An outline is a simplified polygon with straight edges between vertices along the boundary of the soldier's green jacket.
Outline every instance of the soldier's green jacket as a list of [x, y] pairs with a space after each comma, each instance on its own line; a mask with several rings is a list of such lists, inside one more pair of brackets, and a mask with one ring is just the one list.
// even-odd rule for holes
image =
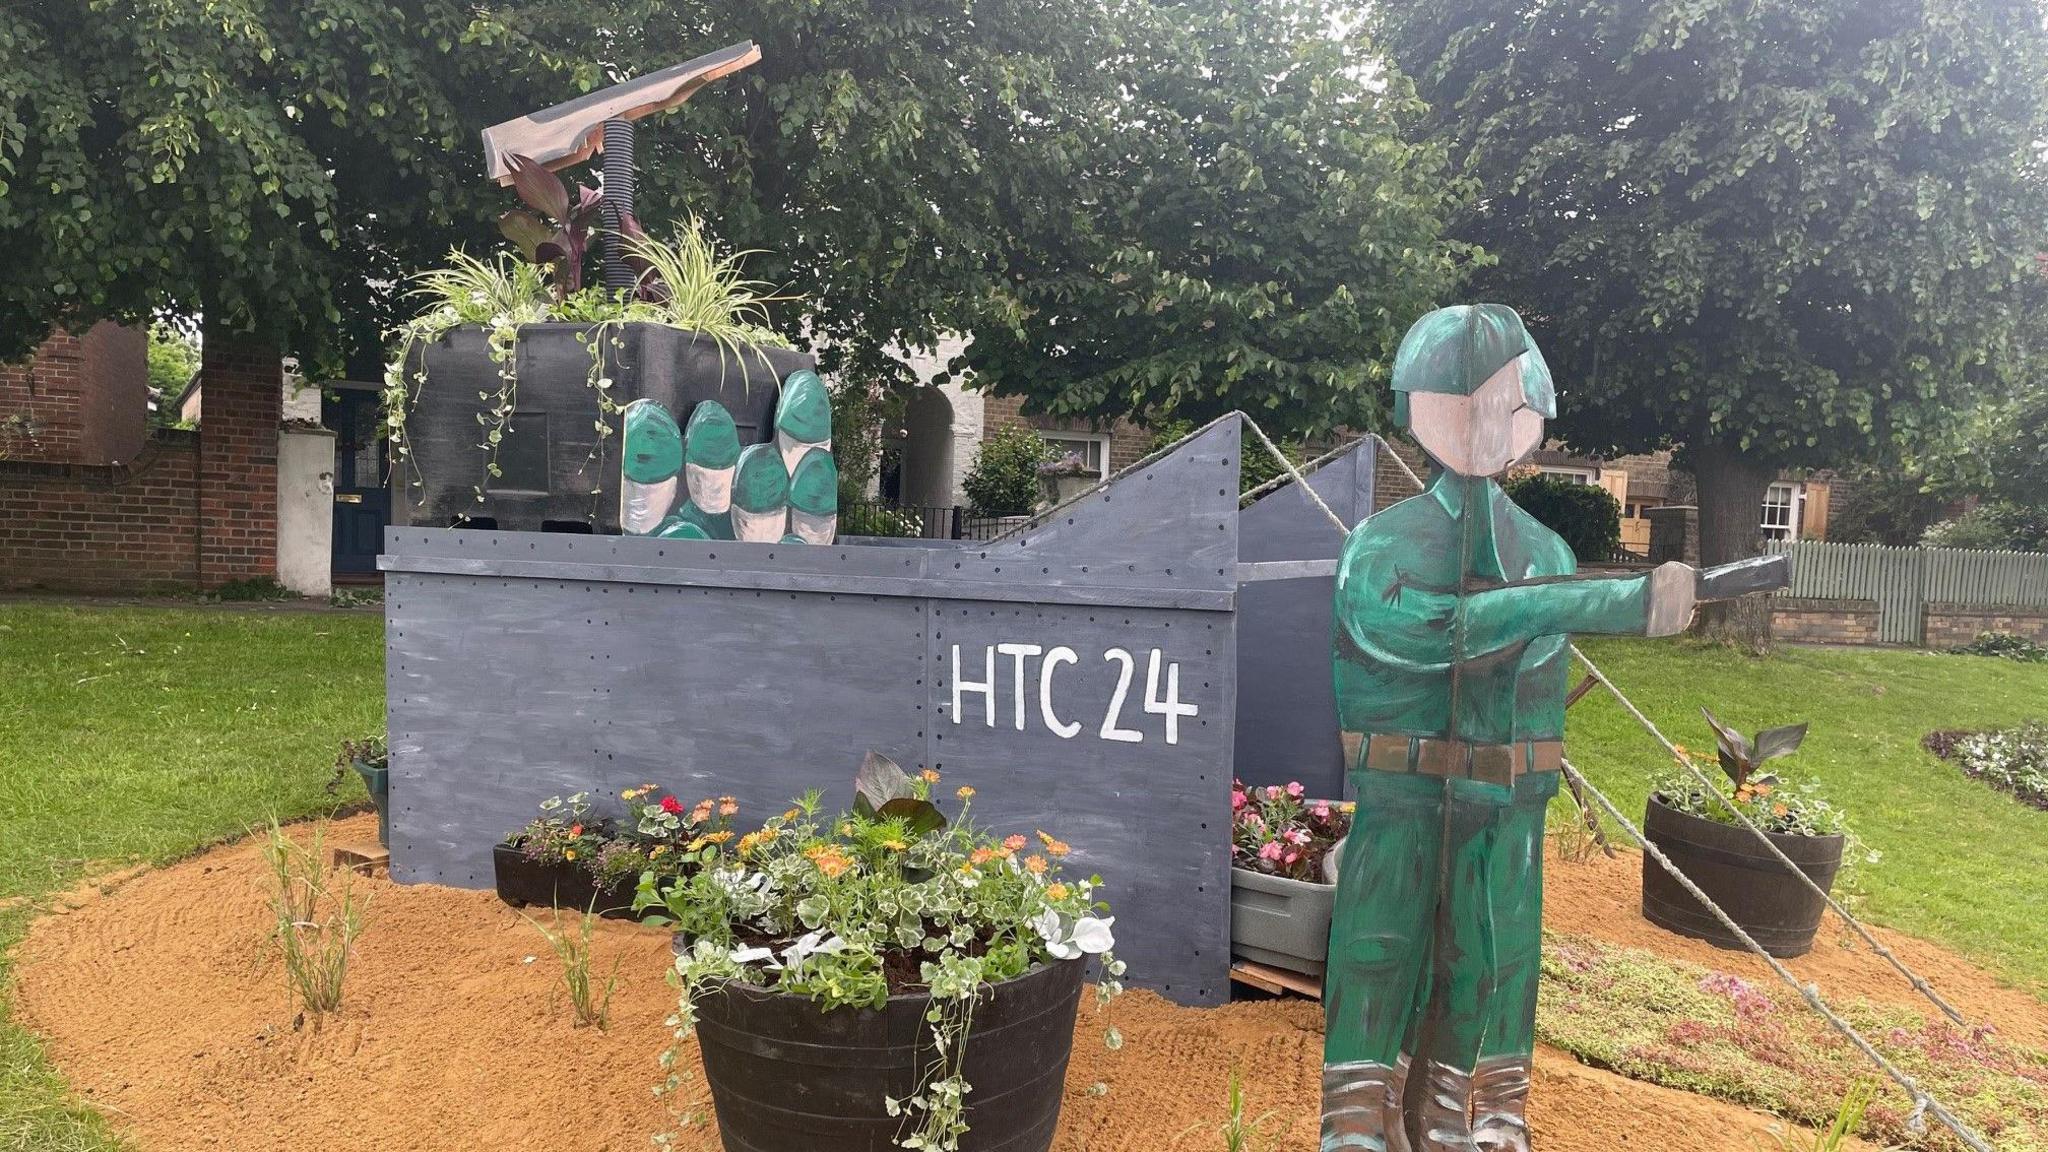
[[1340, 724], [1344, 731], [1456, 738], [1485, 745], [1562, 738], [1570, 633], [1642, 634], [1648, 617], [1648, 578], [1575, 578], [1576, 559], [1562, 539], [1517, 507], [1491, 479], [1460, 476], [1444, 470], [1419, 494], [1372, 517], [1349, 534], [1336, 576], [1335, 683]]

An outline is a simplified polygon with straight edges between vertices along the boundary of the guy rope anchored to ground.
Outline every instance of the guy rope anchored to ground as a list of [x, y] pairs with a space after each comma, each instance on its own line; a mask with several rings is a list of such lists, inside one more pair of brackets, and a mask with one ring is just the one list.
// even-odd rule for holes
[[[1696, 885], [1569, 761], [1559, 756], [1557, 767], [1583, 794], [1588, 795], [1667, 872], [1824, 1019], [1915, 1101], [1913, 1127], [1921, 1127], [1921, 1114], [1931, 1114], [1975, 1152], [1994, 1152], [1984, 1138], [1918, 1085], [1827, 1004], [1816, 987], [1805, 983], [1762, 947]], [[1838, 916], [1953, 1022], [1968, 1026], [1962, 1015], [1830, 895], [1801, 871], [1742, 813], [1721, 796], [1721, 802], [1807, 887], [1819, 893]], [[1324, 1150], [1351, 1147], [1407, 1152], [1407, 1136], [1387, 1119], [1371, 1120], [1372, 1134], [1355, 1142], [1347, 1139], [1343, 1123], [1359, 1110], [1338, 1105], [1344, 1114], [1334, 1121], [1326, 1115]], [[1260, 489], [1264, 491], [1290, 480], [1341, 534], [1350, 535], [1353, 529], [1320, 497], [1296, 465], [1249, 416], [1241, 418], [1285, 473]], [[1711, 781], [1575, 644], [1569, 651], [1675, 759], [1719, 797]], [[1476, 1147], [1514, 1149], [1527, 1147], [1526, 1131], [1516, 1115], [1503, 1131], [1489, 1135], [1487, 1126], [1500, 1120], [1481, 1111], [1475, 1118]], [[1426, 491], [1428, 486], [1382, 437], [1372, 436], [1378, 450], [1387, 452], [1415, 486]], [[1397, 1080], [1374, 1087], [1388, 1094], [1390, 1113], [1398, 1118], [1402, 1085]], [[1434, 1148], [1433, 1133], [1424, 1128], [1424, 1144]], [[1390, 1075], [1404, 1075], [1405, 1058], [1398, 1072], [1389, 1068]], [[1474, 1110], [1484, 1110], [1485, 1102], [1474, 1099]], [[1333, 1139], [1332, 1123], [1339, 1125]]]

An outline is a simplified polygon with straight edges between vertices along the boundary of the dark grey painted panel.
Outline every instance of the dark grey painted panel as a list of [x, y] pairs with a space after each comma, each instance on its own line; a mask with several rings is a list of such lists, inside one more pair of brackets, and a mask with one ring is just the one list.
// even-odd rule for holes
[[1102, 875], [1118, 919], [1119, 955], [1130, 962], [1131, 977], [1185, 1003], [1214, 1003], [1228, 998], [1228, 795], [1234, 684], [1230, 617], [1173, 611], [934, 601], [931, 606], [931, 762], [946, 775], [946, 786], [975, 786], [977, 818], [993, 827], [1029, 833], [1041, 828], [1072, 844], [1075, 870]]
[[[1240, 682], [1234, 772], [1245, 783], [1263, 785], [1300, 780], [1314, 796], [1342, 796], [1344, 776], [1331, 673], [1333, 574], [1246, 583], [1239, 591], [1237, 675]], [[1344, 537], [1295, 485], [1290, 484], [1259, 499], [1239, 515], [1239, 555], [1245, 564], [1335, 560]], [[1316, 470], [1306, 479], [1340, 517], [1353, 524], [1371, 513], [1373, 496], [1374, 442], [1366, 440]]]

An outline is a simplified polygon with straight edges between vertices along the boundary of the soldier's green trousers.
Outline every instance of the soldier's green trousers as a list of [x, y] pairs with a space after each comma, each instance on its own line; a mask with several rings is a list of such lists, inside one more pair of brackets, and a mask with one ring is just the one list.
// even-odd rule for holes
[[1540, 956], [1542, 845], [1546, 807], [1559, 785], [1556, 771], [1523, 775], [1512, 788], [1470, 780], [1360, 768], [1352, 773], [1358, 801], [1352, 829], [1343, 846], [1325, 985], [1326, 1063], [1368, 1061], [1391, 1066], [1402, 1053], [1470, 1071], [1482, 1057], [1531, 1054]]

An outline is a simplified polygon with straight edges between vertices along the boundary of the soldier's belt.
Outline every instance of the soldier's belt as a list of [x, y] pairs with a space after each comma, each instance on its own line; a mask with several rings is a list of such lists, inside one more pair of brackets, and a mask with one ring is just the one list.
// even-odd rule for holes
[[1363, 761], [1367, 769], [1467, 779], [1511, 787], [1518, 778], [1531, 772], [1558, 771], [1561, 767], [1562, 743], [1554, 740], [1526, 741], [1510, 744], [1478, 744], [1442, 738], [1393, 735], [1369, 735]]

